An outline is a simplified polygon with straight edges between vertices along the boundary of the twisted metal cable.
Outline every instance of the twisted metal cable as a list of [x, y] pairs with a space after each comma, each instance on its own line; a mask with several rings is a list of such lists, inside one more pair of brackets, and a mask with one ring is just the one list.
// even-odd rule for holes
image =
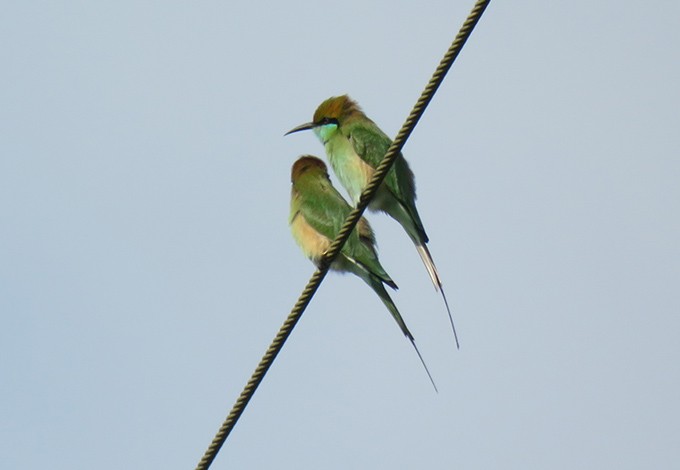
[[372, 179], [364, 189], [357, 205], [348, 216], [339, 232], [304, 289], [290, 313], [267, 350], [220, 428], [197, 466], [195, 470], [207, 470], [210, 466], [270, 367], [305, 310], [327, 273], [333, 260], [337, 257], [349, 236], [397, 157], [428, 105], [490, 1], [491, 0], [478, 0], [432, 76], [410, 114], [374, 173]]

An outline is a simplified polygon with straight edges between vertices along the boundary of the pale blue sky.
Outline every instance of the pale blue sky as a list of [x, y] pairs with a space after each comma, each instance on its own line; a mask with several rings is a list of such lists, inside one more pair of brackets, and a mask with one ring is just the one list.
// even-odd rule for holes
[[[474, 2], [176, 2], [23, 2], [5, 4], [0, 22], [0, 467], [41, 469], [194, 468], [313, 271], [291, 238], [287, 226], [290, 166], [301, 153], [324, 154], [312, 133], [283, 137], [284, 131], [309, 120], [318, 103], [330, 96], [348, 92], [388, 134], [395, 135]], [[680, 460], [680, 209], [680, 5], [676, 2], [495, 2], [491, 4], [404, 150], [416, 174], [419, 206], [459, 329], [462, 350], [455, 351], [446, 312], [409, 240], [397, 224], [383, 215], [370, 215], [378, 237], [382, 263], [401, 288], [394, 296], [441, 390], [435, 395], [412, 349], [373, 292], [353, 276], [328, 276], [211, 468], [388, 468], [477, 469], [670, 468]]]

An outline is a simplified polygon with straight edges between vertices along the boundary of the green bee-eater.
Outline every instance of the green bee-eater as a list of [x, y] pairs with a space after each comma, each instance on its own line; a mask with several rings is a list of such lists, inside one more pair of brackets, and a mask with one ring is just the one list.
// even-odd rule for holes
[[[356, 102], [346, 95], [328, 98], [316, 109], [312, 122], [301, 125], [293, 129], [286, 134], [312, 129], [324, 145], [331, 166], [355, 205], [378, 165], [387, 152], [392, 142], [390, 138], [370, 119], [366, 116]], [[415, 204], [416, 197], [414, 175], [404, 157], [400, 153], [369, 206], [369, 210], [385, 212], [401, 224], [415, 245], [420, 256], [436, 289], [440, 291], [446, 306], [457, 347], [459, 344], [453, 320], [437, 269], [427, 246], [429, 239], [426, 233]]]
[[[334, 187], [330, 181], [326, 166], [320, 159], [312, 156], [302, 156], [293, 165], [291, 175], [292, 186], [289, 223], [293, 237], [307, 257], [317, 265], [325, 254], [352, 208]], [[436, 391], [436, 386], [411, 334], [397, 308], [384, 287], [385, 284], [396, 290], [397, 286], [382, 267], [378, 259], [375, 247], [375, 236], [367, 220], [362, 217], [331, 266], [334, 270], [353, 273], [362, 279], [376, 292], [416, 351]]]

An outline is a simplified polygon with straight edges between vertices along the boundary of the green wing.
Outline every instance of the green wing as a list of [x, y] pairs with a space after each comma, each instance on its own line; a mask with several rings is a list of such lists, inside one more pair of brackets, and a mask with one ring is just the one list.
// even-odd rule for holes
[[323, 181], [318, 181], [311, 187], [304, 191], [304, 197], [301, 202], [299, 210], [309, 225], [322, 235], [331, 240], [333, 240], [339, 231], [343, 222], [349, 213], [351, 208], [334, 187], [329, 182]]
[[[385, 179], [385, 184], [397, 201], [408, 212], [420, 233], [425, 234], [424, 228], [415, 205], [416, 194], [415, 189], [414, 175], [404, 157], [400, 153]], [[372, 122], [370, 128], [365, 125], [350, 126], [348, 136], [356, 153], [373, 168], [377, 167], [393, 142]]]
[[[334, 239], [352, 209], [340, 194], [329, 182], [324, 181], [305, 191], [305, 196], [298, 210], [312, 228], [330, 240]], [[360, 225], [356, 227], [343, 247], [342, 253], [350, 263], [362, 266], [370, 273], [392, 286], [396, 287], [391, 279], [381, 266], [376, 254], [374, 246], [374, 236], [367, 221], [364, 218]]]

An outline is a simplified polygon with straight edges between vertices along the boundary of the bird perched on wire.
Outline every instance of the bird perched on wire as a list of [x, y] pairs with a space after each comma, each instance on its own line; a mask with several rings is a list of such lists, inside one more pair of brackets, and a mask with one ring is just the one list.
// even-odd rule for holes
[[[302, 156], [294, 163], [291, 173], [292, 184], [289, 223], [293, 237], [306, 256], [318, 266], [352, 209], [331, 183], [326, 166], [322, 160], [312, 156]], [[348, 238], [340, 253], [331, 265], [331, 269], [355, 274], [367, 283], [380, 298], [416, 351], [435, 389], [437, 388], [408, 328], [397, 308], [384, 287], [385, 284], [396, 290], [397, 286], [380, 264], [375, 247], [375, 236], [367, 220], [362, 217]]]
[[[356, 102], [346, 95], [330, 98], [321, 103], [314, 113], [313, 121], [293, 128], [287, 134], [312, 129], [324, 146], [331, 166], [355, 205], [359, 200], [361, 194], [392, 143], [391, 139], [370, 119], [366, 116]], [[399, 154], [368, 207], [371, 211], [380, 211], [385, 212], [400, 223], [415, 245], [420, 256], [436, 289], [440, 291], [447, 310], [457, 347], [459, 347], [458, 337], [439, 274], [427, 246], [429, 240], [417, 210], [415, 202], [416, 198], [414, 176], [403, 155]]]

